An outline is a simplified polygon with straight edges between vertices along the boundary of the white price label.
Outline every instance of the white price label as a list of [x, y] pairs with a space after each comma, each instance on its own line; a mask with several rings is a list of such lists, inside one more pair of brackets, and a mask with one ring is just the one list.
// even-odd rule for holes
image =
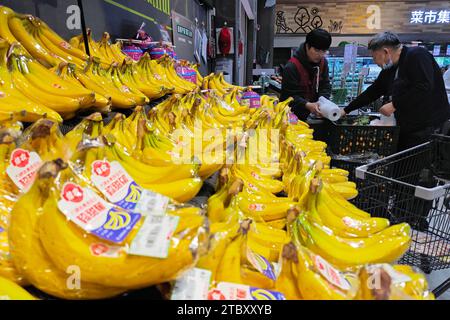
[[164, 215], [166, 216], [158, 215], [150, 215], [145, 218], [144, 223], [133, 240], [130, 247], [129, 254], [160, 258], [167, 258], [170, 246], [172, 236], [175, 231], [179, 221], [179, 216]]
[[141, 213], [144, 217], [150, 214], [155, 215], [164, 215], [166, 211], [169, 202], [169, 198], [163, 195], [147, 190], [143, 190], [140, 198], [136, 206], [135, 211]]
[[175, 286], [172, 293], [171, 300], [206, 300], [208, 296], [209, 288], [212, 274], [209, 270], [194, 268], [185, 273], [183, 276], [176, 280]]
[[19, 148], [14, 150], [11, 155], [10, 159], [10, 163], [6, 170], [6, 172], [11, 179], [14, 183], [21, 191], [26, 192], [30, 189], [36, 177], [37, 172], [42, 164], [42, 160], [36, 152], [30, 152], [27, 150], [21, 149]]

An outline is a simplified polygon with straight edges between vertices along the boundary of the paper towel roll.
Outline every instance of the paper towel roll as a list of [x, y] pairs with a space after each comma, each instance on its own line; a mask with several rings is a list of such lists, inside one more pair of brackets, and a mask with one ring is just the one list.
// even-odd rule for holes
[[331, 121], [335, 121], [339, 120], [341, 116], [341, 112], [339, 107], [336, 104], [329, 100], [323, 97], [320, 97], [318, 101], [320, 106], [320, 110], [323, 116]]

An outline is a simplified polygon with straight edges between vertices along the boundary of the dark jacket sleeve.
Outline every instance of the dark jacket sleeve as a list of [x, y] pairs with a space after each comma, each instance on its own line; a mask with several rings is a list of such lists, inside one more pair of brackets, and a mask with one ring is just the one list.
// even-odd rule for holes
[[291, 97], [295, 100], [291, 103], [291, 107], [295, 110], [296, 109], [304, 109], [307, 102], [309, 102], [300, 96], [300, 81], [298, 71], [293, 63], [289, 62], [283, 71], [282, 84], [281, 95], [280, 100], [283, 101], [290, 97]]
[[[434, 78], [432, 56], [419, 52], [409, 55], [408, 60], [400, 67], [404, 68], [403, 72], [406, 76], [408, 83], [407, 85], [403, 84], [401, 85], [402, 89], [407, 88], [406, 90], [396, 90], [397, 86], [397, 82], [394, 86], [393, 95], [393, 103], [395, 108], [400, 111], [407, 108], [411, 112], [417, 112], [421, 110], [420, 106], [427, 102], [434, 86]], [[397, 81], [401, 82], [403, 80], [399, 79]]]
[[351, 112], [367, 105], [381, 97], [387, 90], [386, 86], [389, 85], [387, 73], [382, 71], [372, 85], [371, 85], [362, 93], [349, 104], [344, 110], [347, 114]]
[[329, 75], [329, 68], [327, 60], [326, 62], [323, 69], [321, 77], [321, 81], [319, 83], [319, 97], [322, 96], [328, 99], [330, 99], [331, 95], [331, 90], [332, 88]]

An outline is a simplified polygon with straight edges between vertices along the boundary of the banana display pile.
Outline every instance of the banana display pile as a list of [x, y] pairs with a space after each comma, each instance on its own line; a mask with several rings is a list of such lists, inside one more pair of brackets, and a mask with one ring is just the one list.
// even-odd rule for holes
[[[67, 42], [51, 29], [45, 22], [34, 16], [18, 14], [6, 7], [0, 6], [0, 42], [1, 56], [0, 74], [2, 81], [0, 107], [0, 119], [14, 119], [28, 122], [44, 117], [60, 121], [72, 118], [79, 112], [88, 109], [106, 113], [112, 108], [132, 108], [171, 93], [185, 94], [195, 89], [198, 85], [179, 77], [175, 69], [175, 61], [167, 56], [157, 60], [151, 60], [147, 53], [136, 63], [121, 52], [120, 43], [111, 44], [109, 34], [105, 32], [100, 42], [94, 42], [89, 31], [88, 36], [89, 47], [92, 53], [91, 58], [85, 54], [83, 36], [77, 36]], [[200, 84], [203, 80], [197, 70], [197, 80]], [[16, 107], [11, 110], [12, 103]], [[188, 64], [185, 60], [181, 65]]]
[[[86, 57], [82, 35], [66, 42], [37, 17], [17, 14], [7, 7], [0, 7], [0, 182], [0, 298], [34, 299], [24, 288], [31, 285], [49, 295], [65, 299], [100, 299], [118, 296], [133, 290], [169, 282], [173, 300], [192, 288], [181, 286], [187, 276], [200, 271], [209, 276], [197, 279], [206, 289], [201, 298], [268, 299], [434, 299], [423, 274], [407, 266], [394, 264], [409, 248], [411, 230], [409, 224], [390, 225], [388, 220], [371, 216], [348, 202], [359, 194], [354, 183], [348, 180], [348, 171], [331, 168], [325, 143], [313, 140], [313, 130], [293, 116], [289, 107], [290, 99], [280, 103], [275, 97], [259, 96], [252, 90], [227, 83], [222, 74], [211, 74], [203, 78], [197, 71], [197, 83], [192, 83], [177, 75], [176, 63], [195, 69], [188, 61], [177, 62], [167, 56], [153, 61], [147, 53], [136, 63], [121, 52], [120, 43], [112, 44], [106, 31], [99, 43], [93, 40], [90, 31], [87, 38], [93, 57]], [[209, 177], [217, 177], [214, 193], [200, 209], [191, 203]], [[59, 129], [60, 123], [82, 111], [90, 114], [64, 136]], [[112, 109], [134, 109], [129, 117], [117, 112], [109, 123], [102, 117]], [[144, 107], [150, 100], [169, 96], [149, 111]], [[25, 131], [21, 122], [33, 122]]]

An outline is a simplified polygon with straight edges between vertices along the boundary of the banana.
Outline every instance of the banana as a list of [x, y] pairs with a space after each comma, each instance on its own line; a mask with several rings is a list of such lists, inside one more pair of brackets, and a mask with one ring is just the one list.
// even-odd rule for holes
[[27, 291], [18, 285], [11, 281], [7, 279], [0, 277], [0, 297], [4, 300], [35, 300], [37, 299], [33, 296]]
[[181, 203], [187, 202], [193, 199], [198, 193], [203, 185], [203, 181], [199, 178], [186, 178], [188, 179], [183, 179], [172, 182], [161, 184], [141, 184], [145, 188], [164, 195], [173, 199]]
[[44, 37], [50, 41], [56, 46], [70, 55], [77, 58], [83, 62], [88, 60], [89, 56], [82, 50], [78, 49], [78, 44], [77, 46], [73, 46], [67, 42], [62, 38], [47, 25], [44, 21], [38, 18], [34, 18], [38, 21], [39, 28], [42, 35]]
[[242, 284], [257, 288], [269, 290], [273, 289], [275, 286], [275, 281], [269, 278], [263, 274], [258, 271], [255, 271], [250, 268], [246, 266], [242, 266], [241, 269], [241, 278]]
[[267, 202], [251, 202], [246, 198], [238, 195], [238, 201], [239, 209], [248, 217], [257, 219], [257, 221], [262, 220], [266, 222], [280, 219], [285, 218], [288, 210], [297, 204], [294, 202], [283, 202], [279, 203]]
[[335, 207], [329, 207], [325, 201], [319, 201], [317, 193], [309, 195], [308, 206], [309, 212], [313, 220], [324, 225], [332, 230], [336, 235], [346, 237], [352, 237], [361, 238], [368, 237], [389, 227], [389, 220], [382, 218], [362, 218], [349, 215], [344, 211], [337, 211]]
[[400, 234], [400, 235], [385, 237], [380, 233], [367, 238], [346, 238], [333, 235], [328, 233], [324, 227], [314, 222], [309, 222], [306, 216], [300, 216], [298, 217], [301, 228], [306, 234], [303, 240], [307, 247], [311, 248], [333, 264], [345, 267], [368, 263], [373, 263], [392, 262], [398, 259], [408, 250], [411, 239], [409, 235]]
[[57, 58], [53, 56], [35, 40], [25, 27], [24, 24], [30, 24], [34, 17], [30, 16], [22, 20], [21, 18], [15, 16], [11, 16], [8, 21], [8, 25], [10, 30], [14, 36], [25, 48], [32, 56], [42, 64], [47, 67], [51, 67], [56, 65], [60, 62]]
[[220, 265], [226, 250], [238, 233], [238, 228], [235, 224], [233, 225], [225, 223], [216, 231], [212, 231], [217, 227], [222, 224], [215, 223], [211, 223], [211, 232], [208, 252], [204, 255], [200, 257], [197, 263], [196, 267], [204, 269], [211, 271], [211, 278], [213, 281], [212, 286], [214, 286], [218, 283], [215, 283], [216, 279], [217, 271], [220, 267]]
[[282, 251], [281, 270], [276, 280], [275, 287], [276, 291], [280, 292], [285, 296], [287, 300], [301, 300], [302, 297], [297, 286], [297, 281], [296, 276], [293, 271], [293, 265], [298, 263], [298, 258], [297, 251], [294, 244], [290, 243], [284, 245]]
[[9, 8], [4, 6], [0, 6], [0, 38], [4, 39], [5, 40], [10, 44], [11, 44], [18, 41], [17, 40], [10, 30], [8, 23], [8, 19], [16, 14], [15, 13], [15, 12]]
[[59, 45], [55, 44], [49, 39], [43, 35], [39, 26], [34, 32], [35, 38], [47, 51], [52, 53], [52, 54], [59, 58], [58, 59], [68, 63], [72, 63], [82, 68], [86, 64], [87, 58], [84, 61], [72, 55], [66, 51], [62, 49]]
[[216, 272], [216, 276], [215, 281], [217, 283], [223, 282], [227, 282], [239, 284], [242, 283], [241, 274], [241, 248], [243, 244], [244, 239], [242, 235], [240, 234], [227, 246], [220, 262], [219, 268]]
[[[294, 264], [297, 281], [297, 287], [303, 299], [310, 300], [346, 300], [355, 298], [359, 287], [359, 279], [355, 274], [349, 273], [341, 275], [345, 280], [343, 282], [349, 285], [349, 288], [346, 290], [331, 283], [320, 273], [317, 264], [315, 262], [318, 256], [312, 253], [307, 249], [303, 247], [297, 248], [298, 263]], [[339, 272], [337, 269], [335, 273]]]

